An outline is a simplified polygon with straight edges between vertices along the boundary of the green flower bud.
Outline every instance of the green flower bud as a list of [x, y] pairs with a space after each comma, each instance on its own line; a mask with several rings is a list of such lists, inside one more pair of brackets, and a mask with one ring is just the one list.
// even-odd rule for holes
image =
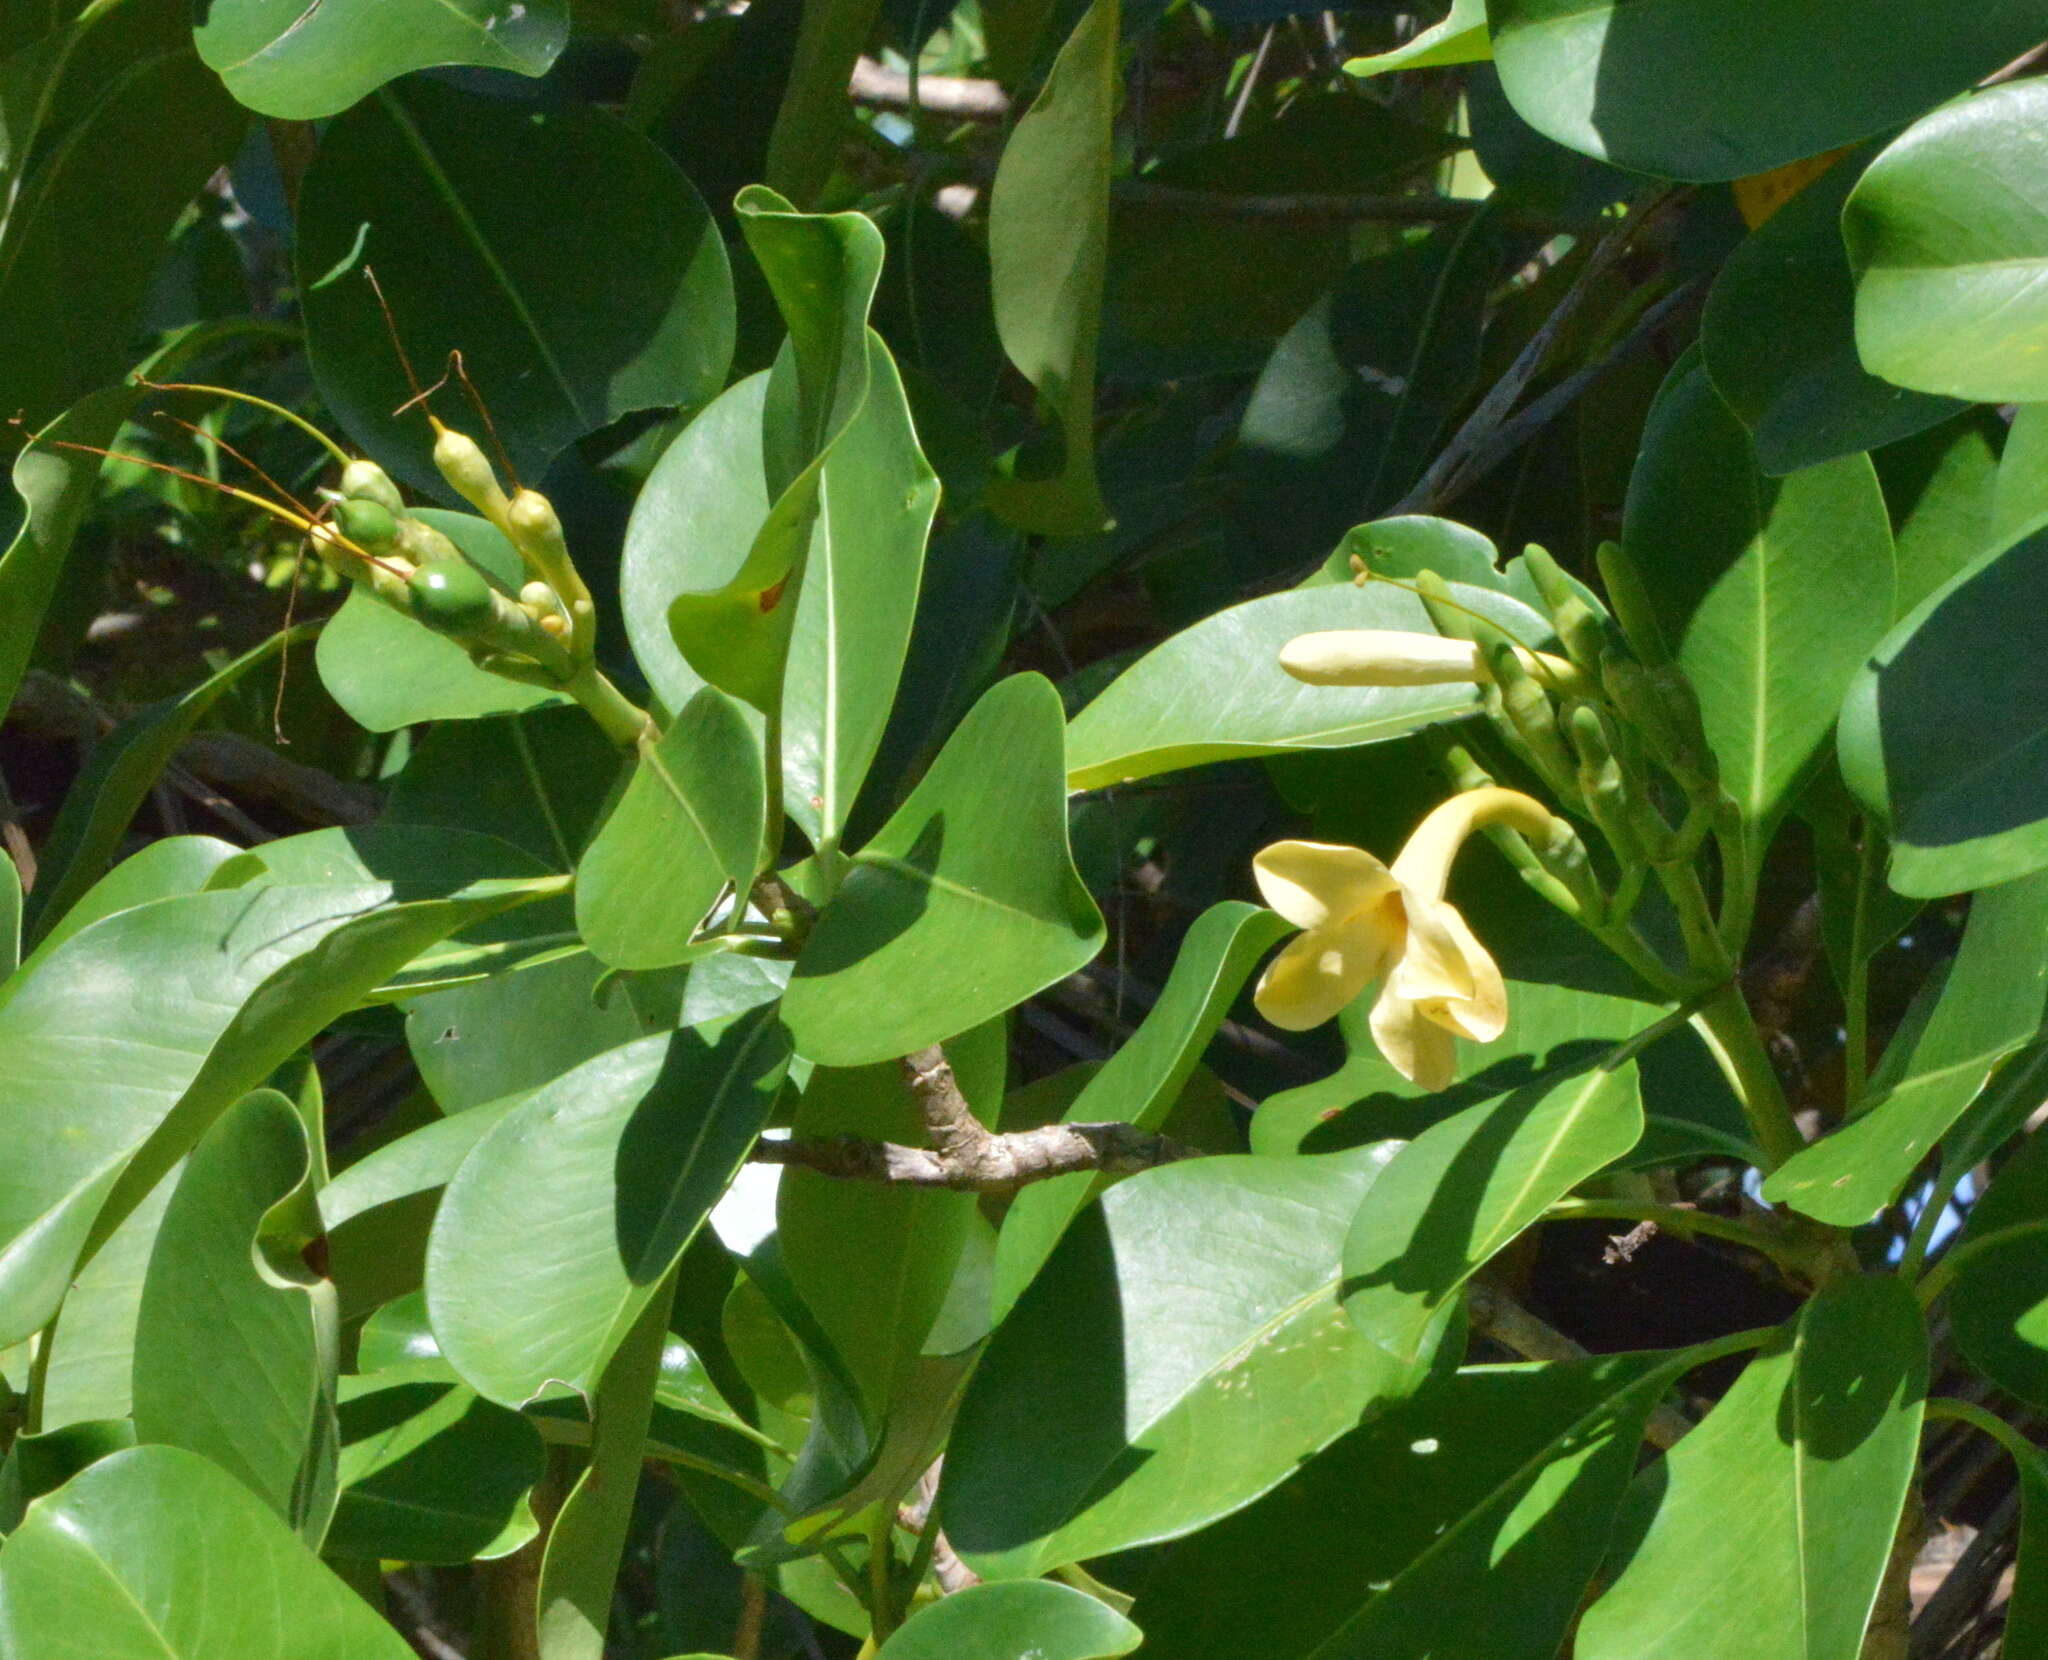
[[1670, 655], [1640, 570], [1622, 545], [1611, 541], [1600, 544], [1596, 557], [1609, 604], [1632, 650], [1643, 663], [1653, 665], [1669, 663]]
[[334, 504], [334, 518], [343, 535], [352, 543], [370, 553], [378, 553], [395, 546], [398, 534], [397, 517], [379, 503], [370, 499], [344, 497]]
[[1556, 788], [1566, 789], [1576, 770], [1559, 729], [1555, 708], [1546, 692], [1524, 666], [1515, 647], [1505, 642], [1486, 648], [1488, 668], [1500, 694], [1502, 710], [1509, 725], [1526, 746], [1531, 760]]
[[496, 610], [494, 592], [482, 576], [471, 565], [459, 560], [428, 563], [415, 571], [408, 584], [413, 612], [429, 627], [446, 634], [471, 632], [492, 619]]
[[416, 518], [404, 517], [397, 522], [397, 548], [416, 563], [425, 564], [452, 561], [462, 563], [462, 555], [451, 539], [435, 528]]
[[373, 503], [395, 516], [404, 512], [403, 500], [396, 485], [379, 465], [367, 459], [359, 459], [346, 464], [340, 477], [340, 493], [345, 498]]
[[507, 514], [508, 501], [491, 465], [480, 446], [468, 436], [436, 423], [436, 440], [433, 451], [434, 464], [450, 486], [496, 527], [510, 536]]

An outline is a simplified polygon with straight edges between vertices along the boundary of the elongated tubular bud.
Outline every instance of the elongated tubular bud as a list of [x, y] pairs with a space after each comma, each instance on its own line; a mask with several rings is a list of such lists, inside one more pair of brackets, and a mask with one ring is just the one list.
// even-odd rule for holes
[[507, 532], [527, 566], [559, 596], [568, 620], [572, 653], [580, 662], [588, 659], [595, 651], [595, 605], [570, 555], [559, 517], [546, 496], [524, 487], [508, 502]]
[[1503, 713], [1510, 727], [1520, 737], [1534, 763], [1560, 795], [1569, 797], [1576, 768], [1558, 728], [1556, 711], [1544, 689], [1524, 667], [1514, 646], [1504, 643], [1486, 648], [1486, 662], [1500, 693]]
[[1412, 686], [1476, 682], [1485, 677], [1476, 643], [1426, 634], [1391, 630], [1334, 630], [1301, 635], [1282, 648], [1279, 664], [1288, 675], [1307, 684], [1334, 686]]
[[1588, 813], [1624, 863], [1648, 863], [1648, 850], [1642, 846], [1628, 808], [1626, 779], [1609, 743], [1597, 711], [1582, 704], [1572, 710], [1567, 726], [1578, 760], [1576, 777]]
[[367, 459], [358, 459], [349, 462], [342, 470], [338, 489], [344, 498], [371, 503], [396, 516], [404, 513], [404, 503], [398, 488], [381, 466]]
[[1435, 571], [1424, 569], [1414, 577], [1414, 587], [1438, 632], [1446, 638], [1461, 640], [1475, 640], [1474, 620], [1469, 613], [1455, 603], [1447, 582]]
[[1718, 780], [1718, 763], [1707, 743], [1697, 699], [1684, 673], [1671, 664], [1652, 669], [1613, 654], [1601, 662], [1601, 684], [1613, 706], [1640, 735], [1653, 754], [1689, 792], [1712, 791]]
[[433, 462], [451, 488], [511, 540], [512, 536], [507, 517], [508, 501], [491, 465], [480, 446], [473, 439], [436, 421]]
[[1600, 544], [1595, 556], [1610, 606], [1631, 649], [1642, 662], [1655, 667], [1669, 662], [1670, 654], [1639, 568], [1621, 544], [1609, 540]]
[[1574, 593], [1553, 609], [1552, 620], [1560, 640], [1574, 663], [1590, 673], [1596, 671], [1604, 653], [1611, 647], [1613, 631], [1608, 619]]

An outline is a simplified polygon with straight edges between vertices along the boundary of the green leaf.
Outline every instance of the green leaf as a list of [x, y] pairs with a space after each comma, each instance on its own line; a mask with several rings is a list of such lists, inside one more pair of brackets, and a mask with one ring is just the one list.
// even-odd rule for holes
[[[1124, 1121], [1154, 1131], [1161, 1127], [1255, 965], [1289, 929], [1272, 911], [1237, 901], [1225, 901], [1204, 911], [1188, 929], [1164, 988], [1135, 1033], [1117, 1049], [1061, 1116], [1064, 1122]], [[1108, 1185], [1102, 1177], [1079, 1173], [1036, 1182], [1017, 1194], [1004, 1217], [995, 1270], [994, 1314], [1000, 1320], [1046, 1261], [1072, 1219]]]
[[1894, 523], [1899, 583], [1894, 615], [1902, 617], [1985, 552], [2011, 538], [1998, 533], [1996, 496], [2003, 476], [1997, 444], [2006, 438], [2003, 421], [1980, 408], [1920, 435], [1872, 454]]
[[744, 896], [761, 856], [767, 802], [760, 737], [740, 705], [708, 686], [685, 706], [656, 744], [643, 749], [623, 794], [590, 843], [576, 870], [576, 925], [594, 956], [614, 968], [640, 970], [667, 967], [684, 960], [697, 929], [722, 893], [731, 887]]
[[[8, 136], [37, 144], [25, 173], [14, 156], [0, 248], [0, 406], [35, 429], [122, 376], [134, 360], [133, 341], [165, 243], [188, 203], [235, 151], [248, 119], [192, 51], [185, 7], [159, 0], [74, 30], [64, 46], [68, 70], [43, 91], [45, 101], [67, 105], [73, 118], [59, 130]], [[107, 405], [80, 419], [96, 427]], [[83, 461], [87, 478], [97, 473], [97, 462]]]
[[0, 1536], [17, 1529], [30, 1503], [59, 1488], [72, 1477], [105, 1457], [136, 1444], [133, 1426], [126, 1418], [81, 1420], [41, 1432], [17, 1434], [6, 1460], [0, 1463]]
[[1774, 477], [1895, 442], [1945, 420], [1961, 407], [1953, 401], [1912, 392], [1870, 374], [1858, 357], [1855, 333], [1855, 282], [1841, 238], [1841, 206], [1863, 170], [1859, 159], [1845, 157], [1804, 188], [1750, 235], [1727, 260], [1714, 284], [1700, 328], [1703, 360], [1717, 390], [1750, 431], [1761, 471]]
[[58, 442], [110, 446], [137, 394], [124, 386], [90, 396], [55, 421], [16, 457], [11, 473], [13, 487], [26, 509], [19, 529], [0, 558], [0, 609], [11, 621], [0, 635], [0, 710], [12, 705], [35, 648], [40, 622], [58, 591], [73, 540], [96, 491], [102, 464], [98, 456], [53, 447]]
[[[314, 655], [323, 686], [349, 716], [369, 731], [386, 732], [425, 721], [460, 720], [519, 712], [565, 701], [561, 693], [503, 678], [476, 667], [460, 644], [359, 590], [352, 590], [339, 612], [324, 625]], [[502, 534], [475, 514], [415, 508], [414, 515], [445, 534], [499, 589], [514, 593], [526, 578], [519, 556]]]
[[1342, 1234], [1393, 1149], [1383, 1146], [1313, 1159], [1225, 1156], [1169, 1164], [1115, 1185], [1075, 1221], [990, 1343], [962, 1404], [945, 1463], [940, 1505], [948, 1539], [987, 1578], [1025, 1578], [1071, 1562], [1191, 1532], [1244, 1505], [1285, 1478], [1296, 1464], [1351, 1428], [1382, 1391], [1381, 1368], [1337, 1301]]
[[1423, 30], [1397, 48], [1368, 57], [1348, 60], [1344, 67], [1350, 75], [1365, 78], [1398, 69], [1432, 67], [1488, 60], [1493, 55], [1488, 28], [1487, 0], [1453, 0], [1445, 19]]
[[1964, 937], [1930, 1010], [1923, 1008], [1907, 1018], [1874, 1075], [1864, 1111], [1841, 1129], [1798, 1153], [1765, 1181], [1765, 1197], [1837, 1226], [1859, 1227], [1894, 1199], [1928, 1152], [1977, 1096], [1998, 1061], [2035, 1037], [2048, 1017], [2048, 873], [1982, 892], [1973, 903]]
[[36, 1505], [0, 1555], [0, 1643], [14, 1660], [69, 1660], [83, 1633], [98, 1660], [406, 1660], [410, 1647], [239, 1482], [194, 1453], [150, 1445], [117, 1453], [94, 1464]]
[[706, 403], [724, 382], [734, 341], [731, 274], [721, 239], [690, 183], [655, 145], [613, 117], [581, 104], [543, 111], [475, 96], [434, 81], [414, 80], [383, 92], [330, 125], [300, 193], [297, 262], [310, 358], [324, 403], [352, 438], [395, 475], [442, 494], [418, 416], [403, 426], [390, 416], [411, 392], [362, 266], [374, 268], [410, 357], [430, 376], [457, 349], [518, 474], [536, 480], [567, 443], [636, 410]]
[[604, 1660], [606, 1633], [633, 1511], [676, 1284], [676, 1270], [671, 1266], [653, 1289], [597, 1381], [591, 1402], [591, 1459], [567, 1497], [550, 1531], [540, 1573], [538, 1635], [543, 1660]]
[[748, 186], [734, 203], [741, 225], [790, 332], [763, 391], [762, 460], [772, 504], [751, 537], [742, 563], [711, 588], [678, 592], [668, 605], [668, 624], [676, 646], [695, 674], [766, 713], [777, 710], [804, 574], [804, 561], [818, 518], [823, 468], [870, 396], [872, 333], [865, 324], [879, 278], [884, 240], [864, 213], [801, 214], [763, 186]]
[[1036, 389], [1044, 433], [1004, 460], [986, 495], [997, 515], [1021, 530], [1044, 535], [1088, 535], [1105, 528], [1110, 517], [1097, 481], [1094, 453], [1094, 402], [1113, 154], [1112, 129], [1121, 87], [1118, 0], [1094, 0], [1062, 47], [1037, 97], [1008, 136], [990, 194], [989, 240], [995, 327], [1010, 361]]
[[[1857, 276], [1855, 337], [1865, 365], [1873, 374], [1922, 391], [1988, 402], [2048, 399], [2048, 366], [2037, 344], [2048, 319], [2042, 276], [2048, 269], [2048, 186], [2026, 160], [2030, 138], [2048, 115], [2048, 86], [2025, 78], [1942, 108], [1916, 122], [1874, 160], [1845, 206], [1841, 226]], [[2038, 38], [2040, 19], [2013, 18]]]
[[290, 1100], [273, 1090], [260, 1090], [223, 1113], [190, 1153], [161, 1220], [142, 1291], [134, 1348], [134, 1414], [139, 1441], [182, 1447], [207, 1458], [242, 1482], [284, 1520], [300, 1527], [320, 1479], [315, 1467], [322, 1449], [331, 1461], [334, 1444], [318, 1435], [321, 1416], [332, 1409], [320, 1324], [324, 1305], [332, 1345], [332, 1296], [302, 1267], [288, 1280], [268, 1258], [265, 1219], [309, 1174], [305, 1128]]
[[1638, 171], [1697, 181], [1727, 180], [1770, 169], [1880, 132], [1963, 90], [2039, 42], [2040, 19], [2024, 0], [1659, 0], [1488, 0], [1494, 55], [1506, 93], [1529, 125], [1573, 149]]
[[479, 1399], [473, 1392], [418, 1364], [340, 1380], [340, 1500], [322, 1546], [333, 1558], [457, 1565], [499, 1557], [524, 1544], [537, 1530], [525, 1497], [544, 1471], [544, 1448], [535, 1427], [520, 1415]]
[[1400, 1148], [1360, 1205], [1343, 1245], [1343, 1303], [1352, 1324], [1377, 1354], [1382, 1388], [1391, 1394], [1413, 1389], [1428, 1373], [1448, 1310], [1467, 1280], [1573, 1187], [1629, 1152], [1643, 1133], [1644, 1122], [1635, 1066], [1632, 1060], [1618, 1067], [1578, 1065], [1561, 1076], [1542, 1077], [1437, 1122]]
[[1693, 354], [1676, 365], [1652, 409], [1628, 494], [1624, 541], [1643, 572], [1669, 641], [1698, 693], [1708, 740], [1720, 762], [1723, 782], [1751, 825], [1766, 829], [1775, 821], [1833, 726], [1842, 693], [1892, 619], [1895, 577], [1891, 532], [1875, 471], [1866, 456], [1844, 457], [1774, 480], [1759, 472], [1752, 444]]
[[847, 91], [856, 63], [872, 32], [881, 0], [832, 0], [826, 4], [804, 6], [785, 87], [767, 149], [765, 183], [797, 205], [808, 207], [831, 178], [853, 120]]
[[1091, 960], [1104, 938], [1100, 915], [1071, 864], [1061, 781], [1063, 725], [1057, 692], [1041, 676], [1019, 673], [993, 687], [964, 719], [917, 788], [860, 853], [803, 947], [782, 1006], [798, 1051], [822, 1065], [855, 1066], [904, 1055], [989, 1020]]
[[[1232, 1660], [1250, 1653], [1286, 1660], [1370, 1654], [1374, 1660], [1422, 1660], [1451, 1653], [1463, 1660], [1553, 1660], [1604, 1552], [1614, 1514], [1633, 1474], [1644, 1423], [1686, 1358], [1652, 1354], [1591, 1358], [1548, 1365], [1468, 1368], [1347, 1434], [1256, 1504], [1168, 1551], [1132, 1610], [1161, 1660]], [[1286, 1575], [1247, 1571], [1245, 1565], [1282, 1559], [1291, 1564]]]
[[2021, 620], [2048, 603], [2048, 527], [1980, 558], [1937, 590], [1877, 644], [1849, 687], [1842, 707], [1839, 749], [1843, 777], [1862, 802], [1886, 824], [1895, 849], [1887, 880], [1900, 894], [1929, 898], [2014, 880], [2048, 864], [2048, 789], [2036, 758], [2048, 743], [2048, 672]]
[[2026, 405], [2015, 411], [1997, 468], [1991, 508], [1991, 533], [1984, 537], [1975, 551], [1980, 553], [2035, 529], [2048, 514], [2048, 405]]
[[878, 337], [869, 335], [868, 398], [834, 447], [823, 472], [818, 530], [807, 559], [782, 694], [783, 796], [789, 814], [816, 845], [836, 845], [880, 745], [898, 687], [916, 613], [927, 538], [940, 496], [938, 481], [922, 452], [894, 363]]
[[[1970, 1364], [1998, 1386], [2033, 1406], [2048, 1400], [2048, 1273], [2044, 1273], [2043, 1238], [2048, 1235], [2048, 1141], [2036, 1134], [2001, 1169], [1970, 1212], [1962, 1232], [1947, 1248], [1955, 1266], [1947, 1306], [1958, 1347]], [[2041, 1071], [2038, 1063], [2021, 1074], [2038, 1086]]]
[[1763, 1632], [1779, 1650], [1818, 1660], [1857, 1660], [1915, 1462], [1928, 1367], [1925, 1329], [1911, 1293], [1896, 1277], [1840, 1280], [1817, 1296], [1747, 1369], [1699, 1427], [1639, 1479], [1620, 1522], [1619, 1575], [1581, 1621], [1575, 1653], [1582, 1660], [1749, 1660]]
[[23, 899], [19, 869], [10, 855], [5, 861], [6, 869], [0, 872], [0, 984], [20, 965], [22, 952], [22, 917]]
[[339, 114], [375, 88], [410, 71], [447, 65], [471, 65], [536, 77], [547, 73], [569, 39], [569, 7], [565, 0], [289, 0], [281, 6], [269, 0], [210, 0], [194, 33], [201, 55], [242, 103], [268, 117], [308, 122]]
[[1137, 1649], [1146, 1635], [1103, 1602], [1067, 1586], [1033, 1580], [973, 1586], [928, 1605], [881, 1646], [876, 1660], [1009, 1660], [1027, 1654], [1038, 1660], [1114, 1660]]
[[[223, 1111], [428, 944], [535, 896], [532, 883], [503, 880], [469, 886], [445, 882], [441, 895], [396, 903], [390, 882], [257, 886], [171, 898], [116, 913], [63, 942], [0, 1010], [0, 1132], [20, 1148], [0, 1175], [0, 1333], [15, 1341], [50, 1318], [80, 1257], [106, 1236]], [[147, 1034], [147, 1041], [109, 1044], [114, 1032]]]
[[[167, 1180], [137, 1205], [74, 1278], [54, 1326], [47, 1329], [39, 1419], [45, 1431], [88, 1421], [129, 1420], [133, 1410], [134, 1343], [145, 1275], [157, 1231], [175, 1184]], [[135, 1440], [131, 1424], [127, 1444]]]
[[[1406, 688], [1320, 688], [1295, 680], [1279, 668], [1279, 650], [1299, 634], [1326, 629], [1367, 628], [1436, 633], [1418, 599], [1403, 588], [1369, 583], [1364, 589], [1316, 584], [1227, 608], [1169, 638], [1131, 666], [1074, 718], [1067, 744], [1068, 788], [1083, 791], [1221, 759], [1367, 744], [1472, 713], [1479, 706], [1476, 688], [1456, 684]], [[1525, 604], [1502, 595], [1454, 585], [1454, 595], [1533, 647], [1548, 638], [1548, 625]]]
[[460, 1376], [486, 1398], [517, 1407], [554, 1380], [588, 1393], [596, 1389], [604, 1368], [744, 1159], [772, 1107], [787, 1061], [787, 1041], [771, 1010], [743, 1017], [713, 1039], [694, 1029], [649, 1037], [599, 1056], [535, 1092], [482, 1137], [449, 1182], [430, 1238], [425, 1285], [434, 1332]]
[[[916, 1362], [946, 1300], [976, 1207], [975, 1195], [838, 1180], [799, 1168], [784, 1170], [775, 1193], [778, 1236], [790, 1280], [843, 1362], [857, 1390], [871, 1430], [878, 1432]], [[896, 1062], [854, 1069], [816, 1067], [797, 1106], [791, 1134], [804, 1138], [845, 1135], [916, 1145], [924, 1140], [923, 1122]]]
[[60, 917], [107, 870], [134, 816], [185, 738], [220, 697], [252, 670], [313, 635], [313, 626], [304, 625], [272, 637], [222, 666], [189, 692], [159, 701], [128, 717], [98, 742], [71, 788], [39, 852], [40, 876], [29, 909], [30, 927], [38, 934]]

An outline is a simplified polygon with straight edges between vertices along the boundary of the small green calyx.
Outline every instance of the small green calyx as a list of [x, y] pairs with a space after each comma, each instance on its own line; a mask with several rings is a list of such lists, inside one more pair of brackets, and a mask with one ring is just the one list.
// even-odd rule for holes
[[407, 581], [412, 609], [422, 622], [439, 632], [460, 633], [473, 630], [492, 619], [495, 609], [493, 590], [474, 568], [460, 561], [435, 561], [417, 569]]

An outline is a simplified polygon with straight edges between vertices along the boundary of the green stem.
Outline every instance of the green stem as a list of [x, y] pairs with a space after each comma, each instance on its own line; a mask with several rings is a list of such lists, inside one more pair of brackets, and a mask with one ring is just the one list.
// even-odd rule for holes
[[2048, 1231], [2048, 1218], [2039, 1218], [2008, 1226], [1960, 1243], [1948, 1251], [1919, 1280], [1915, 1292], [1923, 1308], [1930, 1306], [1948, 1288], [1964, 1263], [1994, 1247], [2007, 1244], [2017, 1238]]
[[1845, 1004], [1845, 1071], [1844, 1100], [1845, 1116], [1854, 1117], [1860, 1110], [1868, 1084], [1868, 1004], [1870, 947], [1868, 941], [1873, 882], [1878, 873], [1877, 836], [1872, 826], [1864, 825], [1859, 852], [1844, 1000]]
[[878, 1506], [869, 1541], [869, 1588], [868, 1605], [871, 1627], [870, 1641], [878, 1646], [885, 1640], [896, 1624], [891, 1576], [893, 1561], [893, 1531], [895, 1519], [892, 1505], [885, 1503]]
[[609, 740], [622, 749], [647, 748], [658, 740], [659, 734], [649, 714], [624, 696], [609, 679], [593, 666], [586, 666], [561, 688], [589, 713]]
[[1775, 1067], [1766, 1050], [1751, 1013], [1736, 984], [1729, 979], [1707, 997], [1693, 1018], [1734, 1090], [1756, 1143], [1766, 1157], [1766, 1171], [1776, 1169], [1805, 1146]]
[[1926, 1401], [1925, 1416], [1929, 1419], [1950, 1419], [1970, 1425], [2000, 1444], [2020, 1465], [2039, 1464], [2043, 1457], [2042, 1450], [2017, 1429], [1984, 1408], [1968, 1401], [1947, 1397], [1936, 1397]]

